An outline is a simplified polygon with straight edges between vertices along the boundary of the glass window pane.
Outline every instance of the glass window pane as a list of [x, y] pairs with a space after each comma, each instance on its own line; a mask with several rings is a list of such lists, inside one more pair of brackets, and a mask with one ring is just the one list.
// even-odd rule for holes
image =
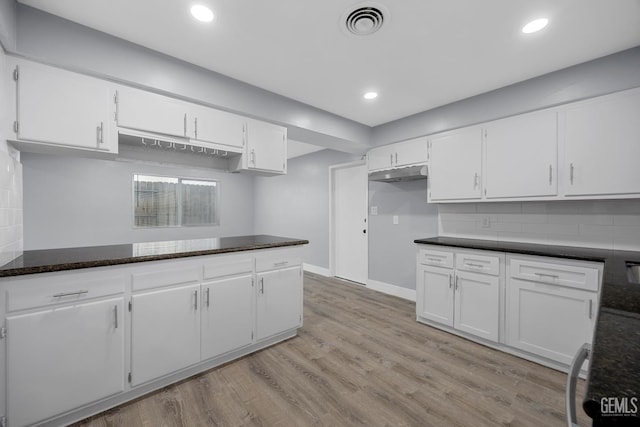
[[189, 180], [181, 180], [182, 202], [182, 225], [188, 226], [209, 225], [219, 225], [218, 213], [218, 183], [215, 181]]
[[178, 190], [179, 180], [176, 178], [140, 175], [134, 175], [134, 225], [137, 227], [169, 227], [178, 225]]

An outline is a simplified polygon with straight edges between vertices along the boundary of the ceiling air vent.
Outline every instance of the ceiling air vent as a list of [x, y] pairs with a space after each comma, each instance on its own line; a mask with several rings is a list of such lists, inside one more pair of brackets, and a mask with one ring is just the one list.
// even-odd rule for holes
[[344, 18], [346, 28], [349, 33], [359, 36], [363, 36], [373, 34], [381, 28], [385, 19], [385, 14], [380, 6], [368, 5], [360, 5], [345, 14], [345, 20]]

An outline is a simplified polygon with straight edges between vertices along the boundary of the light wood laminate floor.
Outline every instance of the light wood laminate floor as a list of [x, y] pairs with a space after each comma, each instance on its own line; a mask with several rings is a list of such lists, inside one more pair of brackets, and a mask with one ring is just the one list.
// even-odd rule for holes
[[[415, 322], [415, 303], [376, 292], [354, 284], [305, 273], [304, 326], [295, 338], [199, 375], [81, 422], [78, 426], [189, 426], [474, 426], [565, 426], [564, 401], [565, 374], [474, 343]], [[580, 425], [591, 425], [587, 416], [579, 418]], [[583, 394], [584, 382], [578, 381], [578, 395]]]

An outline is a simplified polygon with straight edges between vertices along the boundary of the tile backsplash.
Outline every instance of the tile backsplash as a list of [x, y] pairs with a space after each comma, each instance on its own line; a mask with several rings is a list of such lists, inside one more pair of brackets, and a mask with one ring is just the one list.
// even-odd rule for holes
[[0, 149], [0, 266], [21, 255], [23, 248], [23, 212], [22, 189], [22, 166], [16, 154], [9, 148], [5, 146]]
[[640, 251], [640, 199], [635, 199], [618, 200], [553, 201], [545, 202], [474, 203], [456, 204], [442, 204], [438, 206], [439, 234], [442, 236], [546, 244]]

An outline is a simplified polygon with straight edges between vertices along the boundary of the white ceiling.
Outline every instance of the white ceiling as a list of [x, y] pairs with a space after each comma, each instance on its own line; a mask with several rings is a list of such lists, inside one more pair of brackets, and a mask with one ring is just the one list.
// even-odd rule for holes
[[[348, 35], [341, 27], [343, 14], [361, 1], [337, 0], [304, 1], [298, 0], [198, 0], [214, 9], [215, 20], [209, 24], [195, 22], [188, 11], [195, 0], [18, 0], [25, 4], [201, 66], [370, 126], [380, 124], [612, 53], [640, 45], [640, 0], [376, 0], [390, 12], [381, 30], [367, 37]], [[549, 27], [538, 33], [526, 35], [519, 30], [525, 23], [540, 16], [549, 17]], [[374, 101], [363, 101], [363, 92], [376, 89], [381, 95]]]

